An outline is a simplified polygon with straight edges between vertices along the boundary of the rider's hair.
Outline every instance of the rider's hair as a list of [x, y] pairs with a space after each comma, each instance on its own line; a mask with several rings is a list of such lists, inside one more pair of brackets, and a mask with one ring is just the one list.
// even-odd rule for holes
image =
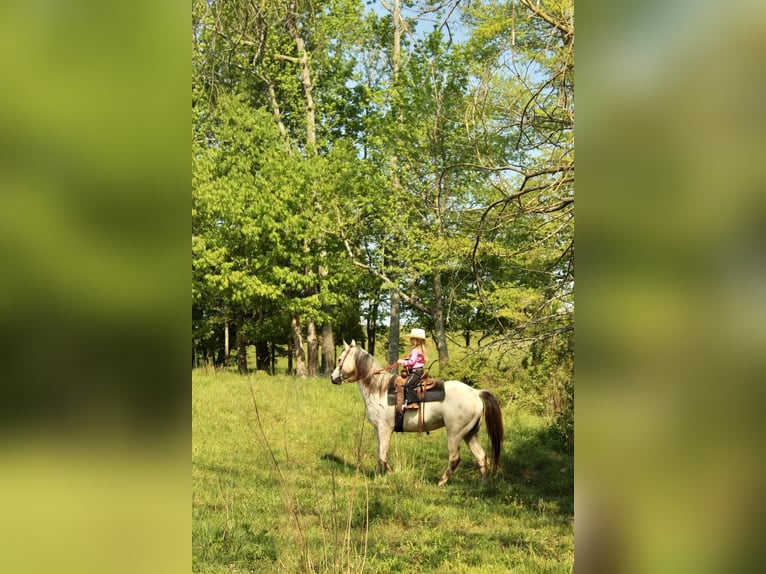
[[428, 361], [428, 357], [426, 347], [425, 340], [414, 338], [410, 338], [410, 342], [413, 347], [418, 347], [424, 358], [424, 362], [427, 363]]

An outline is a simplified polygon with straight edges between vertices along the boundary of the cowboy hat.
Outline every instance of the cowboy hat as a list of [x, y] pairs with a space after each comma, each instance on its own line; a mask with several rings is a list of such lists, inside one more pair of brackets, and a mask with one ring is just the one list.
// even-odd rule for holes
[[426, 339], [426, 335], [424, 330], [419, 328], [413, 328], [410, 333], [409, 332], [408, 338], [413, 339], [419, 339], [425, 341]]

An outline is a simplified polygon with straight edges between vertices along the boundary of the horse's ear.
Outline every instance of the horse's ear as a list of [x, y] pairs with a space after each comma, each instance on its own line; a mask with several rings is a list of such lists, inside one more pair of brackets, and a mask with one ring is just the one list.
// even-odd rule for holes
[[356, 345], [355, 340], [352, 339], [352, 341], [350, 345], [351, 347], [352, 345], [352, 347]]
[[348, 350], [349, 346], [345, 341], [345, 340], [343, 341], [344, 349]]

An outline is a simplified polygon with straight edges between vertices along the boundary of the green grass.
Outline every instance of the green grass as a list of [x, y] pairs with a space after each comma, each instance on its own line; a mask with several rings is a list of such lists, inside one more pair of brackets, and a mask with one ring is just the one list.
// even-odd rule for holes
[[[375, 431], [364, 418], [364, 407], [356, 385], [332, 386], [327, 379], [296, 379], [288, 376], [242, 375], [200, 370], [192, 372], [193, 571], [203, 573], [335, 572], [382, 573], [436, 572], [440, 573], [571, 572], [573, 563], [573, 460], [555, 448], [555, 437], [544, 420], [504, 407], [506, 438], [499, 475], [483, 485], [466, 445], [460, 449], [463, 461], [446, 487], [435, 486], [447, 463], [446, 439], [443, 428], [428, 435], [395, 435], [388, 458], [394, 473], [377, 477]], [[480, 437], [487, 450], [487, 436], [483, 429]]]

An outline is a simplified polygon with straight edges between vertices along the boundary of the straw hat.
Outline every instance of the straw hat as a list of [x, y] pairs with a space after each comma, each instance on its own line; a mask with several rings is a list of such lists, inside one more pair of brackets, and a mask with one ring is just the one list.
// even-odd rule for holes
[[425, 341], [426, 339], [426, 335], [424, 330], [419, 328], [413, 328], [410, 333], [409, 332], [408, 338], [413, 339], [419, 339]]

